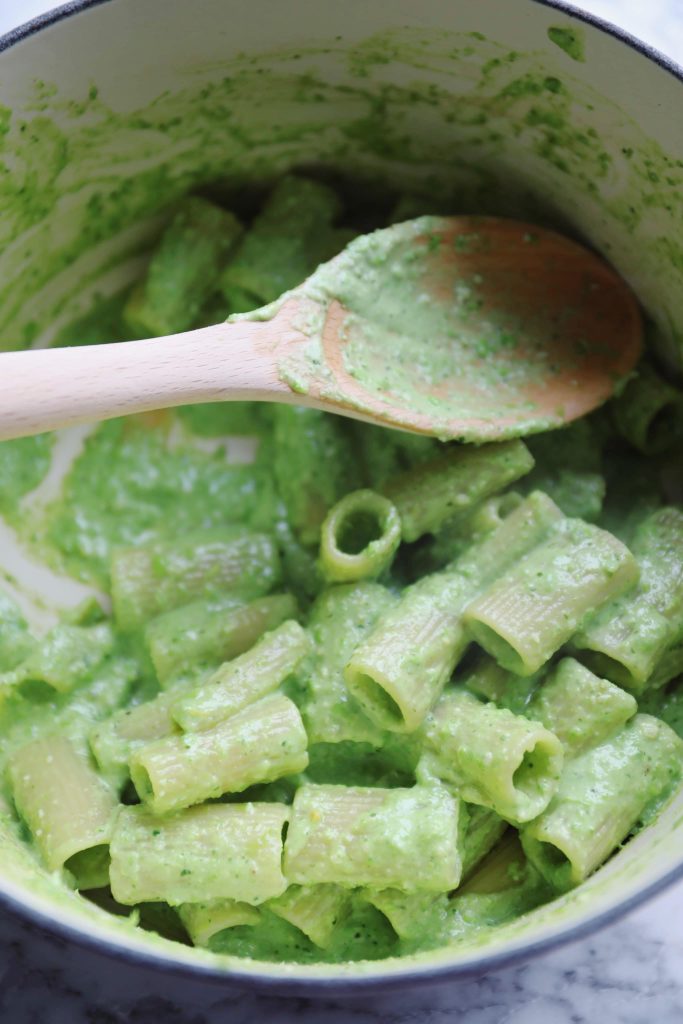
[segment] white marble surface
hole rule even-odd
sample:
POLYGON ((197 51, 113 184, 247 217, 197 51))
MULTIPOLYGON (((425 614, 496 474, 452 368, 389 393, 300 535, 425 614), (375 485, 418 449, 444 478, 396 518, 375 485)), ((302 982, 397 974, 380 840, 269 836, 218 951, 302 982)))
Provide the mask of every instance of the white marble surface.
MULTIPOLYGON (((323 1000, 286 999, 195 987, 142 970, 132 970, 43 936, 6 914, 0 914, 0 1024, 209 1024, 267 1022, 285 1024, 535 1024, 682 1024, 683 1016, 683 882, 598 934, 523 964, 462 981, 389 995, 323 1000)), ((620 25, 683 63, 683 0, 585 0, 583 7, 620 25)), ((0 0, 0 34, 52 7, 43 0, 0 0)))

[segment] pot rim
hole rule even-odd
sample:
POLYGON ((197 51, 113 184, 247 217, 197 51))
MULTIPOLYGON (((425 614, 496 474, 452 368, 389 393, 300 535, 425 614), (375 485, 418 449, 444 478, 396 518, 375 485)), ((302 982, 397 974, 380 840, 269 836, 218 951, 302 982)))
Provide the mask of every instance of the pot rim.
MULTIPOLYGON (((205 981, 216 987, 249 988, 262 993, 308 996, 351 995, 370 991, 377 992, 406 987, 414 987, 474 977, 490 971, 519 964, 600 931, 653 898, 683 878, 683 858, 681 863, 644 888, 613 905, 549 937, 532 939, 515 948, 482 955, 476 961, 459 964, 441 963, 435 966, 412 964, 399 974, 382 974, 381 961, 377 961, 377 969, 356 976, 318 977, 292 971, 289 976, 270 974, 265 967, 263 974, 233 968, 223 969, 199 962, 192 964, 174 959, 172 954, 130 948, 116 939, 93 936, 75 925, 57 920, 46 911, 29 906, 16 896, 2 890, 0 877, 0 906, 26 922, 31 929, 53 938, 65 940, 87 951, 93 951, 136 967, 153 969, 161 974, 197 981, 205 981)), ((683 66, 657 49, 610 22, 561 0, 524 0, 554 10, 610 36, 651 61, 683 83, 683 66)), ((52 25, 82 12, 117 0, 70 0, 65 3, 28 21, 0 36, 0 54, 52 25)))

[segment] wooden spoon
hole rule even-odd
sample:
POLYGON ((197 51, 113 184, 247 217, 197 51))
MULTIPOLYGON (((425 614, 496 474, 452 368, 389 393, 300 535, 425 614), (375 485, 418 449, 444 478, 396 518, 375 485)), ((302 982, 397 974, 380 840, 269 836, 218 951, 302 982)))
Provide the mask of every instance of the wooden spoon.
POLYGON ((302 284, 270 306, 222 324, 152 340, 2 354, 0 360, 0 438, 12 438, 62 426, 170 406, 220 400, 264 400, 300 404, 414 432, 474 442, 508 438, 555 427, 583 415, 610 397, 617 383, 634 367, 642 348, 642 322, 636 299, 621 278, 595 254, 558 234, 513 220, 483 217, 423 217, 359 238, 302 284))

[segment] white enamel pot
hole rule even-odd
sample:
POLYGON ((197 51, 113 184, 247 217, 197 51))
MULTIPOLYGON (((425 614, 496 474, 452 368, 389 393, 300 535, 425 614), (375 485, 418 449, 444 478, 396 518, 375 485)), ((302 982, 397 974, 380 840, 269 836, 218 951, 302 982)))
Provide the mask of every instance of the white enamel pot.
MULTIPOLYGON (((344 0, 76 0, 0 40, 0 155, 7 171, 0 178, 0 347, 47 343, 60 326, 88 307, 95 293, 111 294, 136 274, 165 207, 186 190, 218 181, 264 180, 291 166, 323 165, 366 181, 370 207, 383 202, 386 182, 450 200, 453 209, 519 214, 573 231, 599 249, 629 280, 658 328, 659 358, 673 376, 683 364, 683 71, 626 34, 563 5, 526 0, 344 0)), ((581 888, 498 931, 484 942, 376 964, 309 967, 254 963, 219 957, 134 930, 119 919, 91 911, 79 896, 64 897, 59 886, 8 842, 0 850, 0 895, 7 905, 48 931, 132 967, 144 965, 171 978, 311 993, 389 987, 482 972, 591 932, 683 876, 683 795, 581 888)), ((82 594, 81 585, 60 580, 33 562, 5 526, 0 528, 0 563, 25 587, 41 591, 52 604, 73 604, 82 594)), ((67 461, 78 439, 68 434, 57 446, 58 457, 67 461)), ((39 619, 50 614, 36 605, 30 614, 39 619)))

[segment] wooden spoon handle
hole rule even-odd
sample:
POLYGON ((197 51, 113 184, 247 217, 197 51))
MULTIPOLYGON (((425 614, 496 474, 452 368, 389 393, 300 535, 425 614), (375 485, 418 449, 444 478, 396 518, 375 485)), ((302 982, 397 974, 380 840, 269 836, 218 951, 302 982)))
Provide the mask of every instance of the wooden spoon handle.
POLYGON ((277 321, 222 324, 161 338, 96 346, 10 352, 0 355, 0 439, 14 438, 60 427, 160 408, 216 400, 264 399, 275 400, 291 396, 290 390, 278 378, 273 354, 282 333, 277 321))

